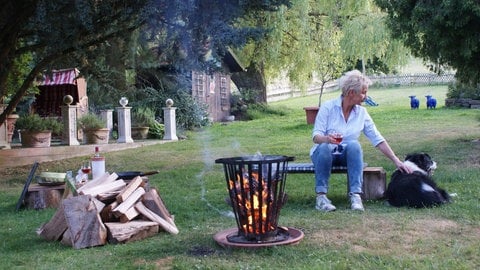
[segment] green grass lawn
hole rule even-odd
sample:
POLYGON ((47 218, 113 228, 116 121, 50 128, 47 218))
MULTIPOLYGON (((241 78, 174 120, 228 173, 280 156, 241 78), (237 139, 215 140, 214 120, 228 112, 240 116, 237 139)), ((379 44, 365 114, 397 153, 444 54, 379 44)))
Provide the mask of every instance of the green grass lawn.
MULTIPOLYGON (((142 170, 160 170, 161 174, 150 176, 150 184, 158 189, 163 200, 172 214, 180 231, 178 235, 162 233, 142 241, 77 250, 54 242, 47 242, 37 236, 35 230, 53 216, 55 209, 14 211, 15 206, 30 168, 26 167, 4 170, 0 182, 0 264, 2 269, 14 268, 23 269, 474 269, 480 267, 480 216, 478 195, 480 191, 480 112, 476 110, 443 108, 447 86, 371 89, 368 93, 380 106, 368 108, 379 129, 400 158, 411 152, 426 151, 439 163, 435 178, 438 184, 451 193, 457 194, 452 203, 438 208, 424 209, 393 208, 385 205, 383 201, 366 201, 364 213, 352 212, 346 197, 346 175, 332 175, 329 197, 337 207, 337 211, 330 213, 318 212, 314 207, 315 200, 313 175, 288 175, 286 186, 288 200, 281 213, 279 224, 303 230, 305 237, 296 245, 247 250, 221 248, 213 239, 214 234, 237 225, 227 213, 232 209, 225 203, 226 185, 221 165, 213 163, 216 158, 262 153, 294 156, 297 162, 310 162, 308 154, 311 144, 311 126, 306 124, 303 107, 317 104, 318 96, 310 96, 272 103, 272 107, 284 114, 264 116, 249 122, 218 123, 202 130, 187 133, 187 140, 106 154, 108 171, 142 170), (432 94, 438 101, 436 110, 426 110, 425 94, 432 94), (421 100, 420 110, 410 110, 408 95, 414 94, 421 100)), ((388 178, 394 170, 394 165, 362 137, 366 162, 371 166, 384 166, 388 178)), ((40 170, 61 171, 76 169, 80 157, 59 162, 40 164, 40 170)), ((338 91, 324 94, 323 101, 338 96, 338 91)))

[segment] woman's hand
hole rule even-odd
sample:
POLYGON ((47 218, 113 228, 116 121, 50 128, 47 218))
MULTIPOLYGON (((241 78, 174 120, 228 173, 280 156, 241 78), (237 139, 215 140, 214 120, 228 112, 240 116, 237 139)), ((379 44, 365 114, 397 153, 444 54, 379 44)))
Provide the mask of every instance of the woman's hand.
POLYGON ((397 163, 396 161, 396 165, 397 169, 404 173, 405 173, 409 174, 413 172, 411 168, 403 163, 403 162, 398 161, 397 163))
POLYGON ((328 134, 330 135, 321 136, 323 135, 316 135, 313 140, 314 143, 317 144, 327 143, 328 144, 334 144, 338 145, 339 144, 335 138, 334 138, 333 134, 328 134))

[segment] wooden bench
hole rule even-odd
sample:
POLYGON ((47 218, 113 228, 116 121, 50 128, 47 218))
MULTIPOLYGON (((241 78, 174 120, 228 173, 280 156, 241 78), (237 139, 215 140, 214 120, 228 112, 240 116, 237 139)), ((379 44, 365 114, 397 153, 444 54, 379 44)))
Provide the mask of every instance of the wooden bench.
MULTIPOLYGON (((375 200, 383 198, 386 187, 386 174, 385 170, 381 167, 371 167, 365 166, 363 170, 363 182, 362 191, 363 189, 362 199, 367 200, 375 200)), ((313 163, 288 163, 287 168, 287 173, 294 174, 302 174, 309 173, 314 174, 315 171, 313 163)), ((333 166, 331 172, 334 173, 347 173, 347 166, 333 166)))

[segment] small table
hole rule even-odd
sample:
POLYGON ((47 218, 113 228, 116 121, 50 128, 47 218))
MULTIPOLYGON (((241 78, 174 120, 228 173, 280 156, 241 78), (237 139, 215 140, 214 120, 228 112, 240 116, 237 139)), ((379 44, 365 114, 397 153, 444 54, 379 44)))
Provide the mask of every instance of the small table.
POLYGON ((57 208, 60 204, 62 200, 65 187, 65 183, 57 185, 45 185, 33 184, 29 186, 25 198, 25 204, 27 208, 32 208, 37 210, 46 208, 50 207, 53 208, 57 208))

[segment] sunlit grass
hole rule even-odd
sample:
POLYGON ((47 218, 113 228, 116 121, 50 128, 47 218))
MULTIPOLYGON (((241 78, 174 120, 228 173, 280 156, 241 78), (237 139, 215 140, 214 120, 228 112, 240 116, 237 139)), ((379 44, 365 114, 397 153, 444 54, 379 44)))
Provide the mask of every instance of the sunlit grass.
MULTIPOLYGON (((400 157, 410 152, 428 151, 440 165, 434 176, 439 185, 456 194, 453 203, 442 207, 418 210, 388 207, 381 201, 365 201, 366 212, 358 214, 348 210, 345 175, 332 175, 330 196, 339 209, 333 213, 322 213, 314 210, 313 175, 287 175, 288 200, 280 215, 280 225, 301 229, 306 237, 297 245, 251 250, 224 249, 213 242, 213 234, 236 226, 235 220, 224 214, 231 210, 224 200, 227 195, 225 178, 222 167, 214 162, 216 158, 257 153, 289 155, 302 162, 309 161, 308 152, 311 146, 311 126, 306 124, 303 107, 316 104, 318 96, 302 97, 270 104, 273 109, 278 108, 287 114, 270 114, 253 121, 216 124, 202 130, 187 133, 187 140, 106 154, 108 171, 142 170, 158 170, 162 173, 150 177, 150 184, 158 189, 163 200, 173 215, 180 232, 177 236, 161 233, 151 238, 122 245, 110 245, 80 250, 75 250, 55 242, 47 242, 35 235, 35 229, 53 216, 55 209, 13 211, 29 169, 26 165, 0 179, 0 212, 2 219, 0 226, 0 264, 3 268, 38 269, 306 269, 474 269, 480 266, 478 233, 480 222, 478 207, 480 164, 480 126, 478 110, 444 108, 446 86, 405 88, 371 89, 368 93, 380 106, 368 108, 379 129, 400 157), (426 110, 423 97, 428 93, 437 98, 437 110, 426 110), (420 110, 410 110, 408 96, 413 94, 421 99, 420 110)), ((385 167, 388 177, 394 168, 392 163, 362 137, 365 159, 370 165, 385 167)), ((74 169, 80 158, 41 164, 41 168, 74 169)), ((323 101, 338 96, 338 91, 324 94, 323 101)))

